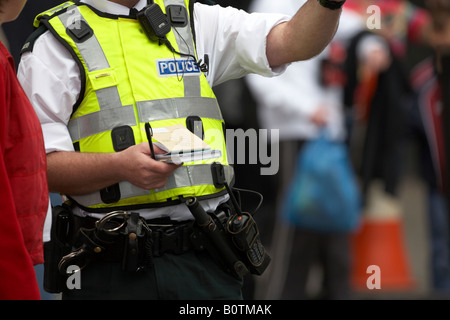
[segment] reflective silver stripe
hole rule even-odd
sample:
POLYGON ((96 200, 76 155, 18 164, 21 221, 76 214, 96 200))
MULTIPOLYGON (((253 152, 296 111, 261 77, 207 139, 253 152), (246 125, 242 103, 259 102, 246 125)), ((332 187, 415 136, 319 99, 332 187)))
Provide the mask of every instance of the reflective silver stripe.
MULTIPOLYGON (((185 118, 192 116, 198 116, 202 118, 208 118, 222 121, 223 119, 221 112, 216 99, 198 97, 196 98, 176 98, 151 101, 137 102, 137 105, 140 123, 152 121, 172 119, 185 118)), ((103 110, 90 114, 85 115, 69 121, 68 127, 73 141, 77 141, 84 138, 100 133, 111 130, 116 127, 122 125, 126 125, 133 126, 137 125, 132 105, 103 110)))
POLYGON ((137 124, 133 109, 133 105, 129 105, 112 109, 108 109, 85 115, 75 119, 70 120, 68 126, 69 132, 73 141, 77 141, 84 138, 103 132, 109 131, 118 126, 128 125, 129 126, 134 126, 137 124))
POLYGON ((117 86, 111 86, 113 87, 104 88, 96 91, 97 99, 99 103, 101 110, 106 110, 114 108, 120 107, 122 104, 118 90, 117 86))
MULTIPOLYGON (((166 184, 163 188, 153 190, 156 192, 161 192, 176 188, 193 186, 210 185, 214 185, 212 177, 211 167, 210 163, 205 165, 184 166, 177 169, 172 176, 170 176, 166 184)), ((231 166, 224 166, 225 175, 227 182, 231 183, 233 177, 234 171, 231 166)))
MULTIPOLYGON (((189 54, 195 57, 196 53, 194 45, 194 41, 192 35, 189 18, 186 27, 173 27, 173 32, 175 36, 180 53, 189 54)), ((183 79, 185 95, 187 97, 196 97, 201 96, 201 90, 200 77, 185 76, 183 79)), ((170 5, 180 5, 185 7, 185 3, 184 0, 165 0, 164 5, 166 8, 170 5)))
MULTIPOLYGON (((76 45, 84 61, 89 72, 101 70, 110 68, 110 66, 99 42, 95 35, 90 37, 90 38, 83 42, 75 42, 76 45)), ((121 105, 121 101, 117 86, 112 86, 112 87, 101 89, 96 91, 97 98, 101 109, 113 108, 121 105)), ((67 12, 59 16, 60 20, 66 28, 80 28, 81 20, 88 24, 75 4, 67 9, 67 12)))
POLYGON ((213 98, 198 97, 196 98, 175 98, 159 100, 137 102, 137 106, 139 117, 139 121, 143 123, 151 121, 170 119, 185 118, 189 116, 198 116, 203 118, 207 118, 219 120, 223 120, 222 114, 219 107, 217 100, 213 98))
MULTIPOLYGON (((211 165, 196 165, 194 166, 185 166, 178 168, 170 178, 164 188, 153 190, 158 193, 176 188, 206 185, 213 185, 213 181, 211 171, 211 165)), ((137 187, 128 182, 119 182, 121 197, 121 199, 125 199, 129 198, 149 195, 151 191, 143 189, 137 187)), ((101 204, 103 203, 101 199, 100 192, 96 192, 88 195, 78 196, 70 196, 76 201, 83 206, 88 207, 101 204)), ((225 176, 228 183, 231 183, 235 172, 231 166, 224 166, 225 176)))
MULTIPOLYGON (((94 35, 82 43, 75 43, 82 57, 86 64, 88 71, 90 72, 98 70, 106 69, 110 67, 105 55, 95 35, 94 35)), ((81 28, 80 24, 82 20, 84 22, 88 24, 75 4, 67 9, 67 12, 59 16, 60 20, 66 28, 81 28)))

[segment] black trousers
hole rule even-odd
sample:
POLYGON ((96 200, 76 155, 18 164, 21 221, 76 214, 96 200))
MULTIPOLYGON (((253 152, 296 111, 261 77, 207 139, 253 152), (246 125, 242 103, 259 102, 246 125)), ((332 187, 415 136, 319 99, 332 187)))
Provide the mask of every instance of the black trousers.
POLYGON ((315 231, 302 229, 295 229, 293 237, 293 242, 289 265, 287 269, 287 274, 282 297, 284 299, 314 299, 337 300, 345 300, 351 298, 350 278, 350 266, 349 235, 343 234, 320 233, 315 231), (319 268, 322 272, 322 277, 320 285, 321 289, 317 296, 311 296, 307 291, 307 283, 313 267, 319 268))
POLYGON ((80 271, 81 273, 80 289, 64 290, 62 300, 91 299, 113 300, 117 299, 124 300, 128 299, 135 300, 210 300, 214 299, 237 300, 242 300, 242 282, 226 272, 205 252, 190 251, 180 255, 167 254, 153 259, 154 266, 147 270, 134 273, 123 272, 120 263, 95 262, 80 271))

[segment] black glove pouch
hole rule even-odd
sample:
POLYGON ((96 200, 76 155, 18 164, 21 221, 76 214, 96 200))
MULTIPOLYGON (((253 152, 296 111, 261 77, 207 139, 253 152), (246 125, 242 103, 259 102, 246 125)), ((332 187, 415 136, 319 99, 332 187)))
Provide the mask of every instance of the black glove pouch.
POLYGON ((58 268, 58 265, 63 256, 68 255, 71 251, 71 238, 73 219, 71 209, 67 205, 63 204, 64 205, 52 207, 52 212, 51 240, 44 243, 44 290, 50 293, 60 293, 66 286, 65 282, 67 277, 61 274, 58 268))

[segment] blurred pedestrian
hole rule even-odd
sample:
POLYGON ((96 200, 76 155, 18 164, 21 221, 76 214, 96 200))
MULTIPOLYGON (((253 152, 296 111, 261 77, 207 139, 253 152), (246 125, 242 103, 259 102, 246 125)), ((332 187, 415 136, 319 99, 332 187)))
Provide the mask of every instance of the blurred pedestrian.
POLYGON ((411 83, 417 95, 410 113, 410 131, 411 137, 418 147, 420 172, 427 189, 427 203, 429 223, 431 286, 433 293, 450 295, 450 254, 449 221, 447 203, 444 194, 446 161, 442 115, 442 89, 438 81, 433 57, 429 57, 420 63, 411 71, 411 83))
POLYGON ((449 118, 448 108, 449 104, 448 94, 450 69, 448 51, 450 47, 450 5, 449 1, 433 0, 424 1, 431 16, 431 28, 427 42, 433 50, 432 56, 426 58, 415 67, 411 75, 411 83, 416 92, 416 97, 411 119, 416 120, 412 122, 416 140, 421 148, 421 167, 424 180, 428 189, 428 207, 430 232, 431 274, 431 286, 433 294, 444 295, 447 299, 450 295, 450 232, 449 201, 448 154, 450 149, 449 132, 446 124, 449 118))
MULTIPOLYGON (((286 188, 290 183, 294 174, 297 155, 306 142, 316 139, 325 127, 328 131, 332 140, 344 143, 346 138, 345 117, 342 101, 342 89, 345 84, 345 77, 340 69, 346 54, 345 50, 346 40, 354 34, 364 28, 364 21, 356 14, 344 8, 335 38, 322 54, 310 60, 293 64, 282 76, 272 79, 257 77, 251 75, 247 76, 247 83, 258 105, 258 114, 261 128, 279 130, 280 142, 279 148, 281 160, 277 186, 278 192, 278 211, 274 226, 273 239, 270 249, 274 259, 268 275, 259 284, 258 298, 280 299, 307 299, 311 298, 332 299, 347 299, 351 298, 350 277, 349 233, 320 232, 315 230, 294 227, 283 222, 281 215, 281 208, 286 188), (311 295, 308 288, 314 270, 320 270, 323 282, 317 295, 311 295)), ((267 0, 254 0, 250 8, 253 12, 277 12, 290 14, 298 4, 297 0, 278 2, 267 0)))
MULTIPOLYGON (((347 52, 347 61, 346 66, 347 82, 344 92, 344 102, 347 108, 354 111, 353 126, 360 129, 359 133, 364 133, 356 139, 360 142, 357 150, 353 149, 358 160, 355 165, 361 178, 363 192, 367 196, 372 183, 376 181, 381 181, 387 194, 396 197, 401 179, 404 172, 404 158, 406 135, 406 113, 411 101, 412 93, 409 83, 406 61, 407 44, 412 41, 421 42, 425 36, 426 17, 420 12, 415 11, 406 1, 382 1, 377 1, 376 5, 380 12, 380 27, 363 30, 351 39, 347 52), (378 38, 379 50, 373 51, 370 57, 366 54, 364 59, 356 57, 362 50, 366 51, 368 41, 373 41, 378 38)), ((365 1, 349 0, 349 8, 363 16, 367 17, 367 8, 373 2, 365 1)), ((352 133, 352 138, 356 138, 352 133)))
MULTIPOLYGON (((40 299, 40 294, 33 266, 43 262, 43 226, 49 203, 46 173, 46 161, 41 126, 35 113, 16 77, 13 59, 4 45, 0 42, 0 59, 1 63, 0 84, 0 230, 0 299, 40 299)), ((15 19, 23 8, 26 0, 0 0, 0 24, 15 19)))

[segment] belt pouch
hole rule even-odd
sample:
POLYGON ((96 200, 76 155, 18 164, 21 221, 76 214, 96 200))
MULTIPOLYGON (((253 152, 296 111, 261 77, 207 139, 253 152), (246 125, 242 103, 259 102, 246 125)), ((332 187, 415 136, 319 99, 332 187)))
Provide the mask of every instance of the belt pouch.
POLYGON ((58 265, 62 257, 70 253, 71 249, 70 239, 72 215, 71 210, 67 205, 63 204, 64 205, 52 207, 52 212, 51 240, 44 243, 44 290, 50 293, 61 293, 65 287, 66 277, 59 272, 58 265))
POLYGON ((143 229, 143 224, 138 213, 133 213, 133 211, 128 219, 126 227, 124 231, 124 239, 125 243, 124 248, 122 264, 123 270, 131 272, 135 272, 139 270, 141 266, 140 262, 143 252, 143 250, 139 248, 141 244, 145 241, 145 232, 143 229))

